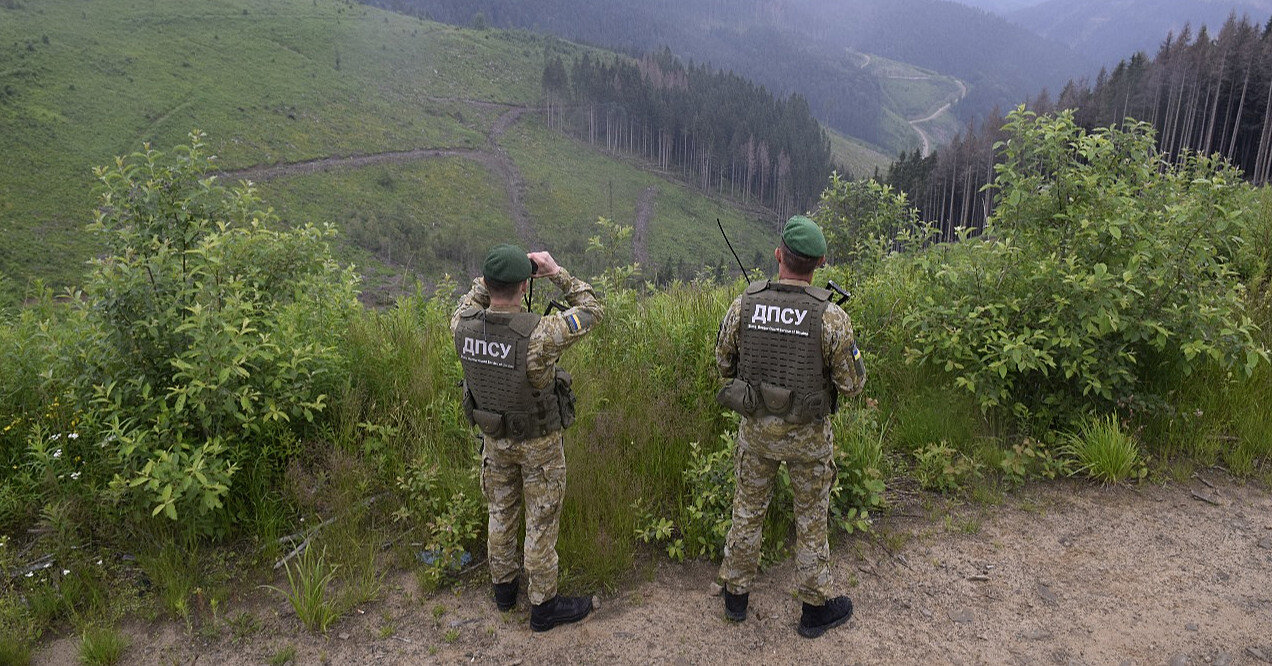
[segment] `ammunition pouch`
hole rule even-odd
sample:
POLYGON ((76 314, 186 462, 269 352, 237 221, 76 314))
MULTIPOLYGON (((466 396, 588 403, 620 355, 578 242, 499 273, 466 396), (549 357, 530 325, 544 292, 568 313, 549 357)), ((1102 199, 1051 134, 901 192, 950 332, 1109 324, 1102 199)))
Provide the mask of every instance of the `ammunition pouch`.
POLYGON ((765 411, 770 414, 779 415, 785 415, 791 410, 792 402, 792 391, 773 385, 761 382, 760 385, 760 393, 765 411))
POLYGON ((504 417, 498 413, 477 409, 471 411, 471 421, 475 425, 487 436, 494 438, 498 438, 503 437, 506 431, 504 417))
POLYGON ((791 424, 807 424, 833 413, 837 407, 837 393, 833 391, 815 392, 797 396, 792 390, 761 382, 758 388, 744 380, 733 378, 717 393, 716 400, 720 405, 746 416, 757 416, 770 415, 779 417, 791 424))

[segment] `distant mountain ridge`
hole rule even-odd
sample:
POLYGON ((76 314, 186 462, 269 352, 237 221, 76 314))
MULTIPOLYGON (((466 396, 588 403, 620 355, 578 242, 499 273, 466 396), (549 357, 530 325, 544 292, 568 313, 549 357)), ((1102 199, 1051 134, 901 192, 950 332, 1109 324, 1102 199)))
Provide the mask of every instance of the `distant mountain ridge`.
POLYGON ((1204 24, 1215 35, 1233 12, 1239 18, 1247 14, 1254 23, 1264 24, 1272 13, 1272 0, 1245 0, 1241 2, 1230 2, 1199 0, 1047 0, 1042 3, 1005 14, 1012 20, 1044 37, 1065 43, 1092 59, 1110 67, 1139 50, 1153 56, 1169 32, 1178 33, 1189 23, 1194 34, 1204 24))

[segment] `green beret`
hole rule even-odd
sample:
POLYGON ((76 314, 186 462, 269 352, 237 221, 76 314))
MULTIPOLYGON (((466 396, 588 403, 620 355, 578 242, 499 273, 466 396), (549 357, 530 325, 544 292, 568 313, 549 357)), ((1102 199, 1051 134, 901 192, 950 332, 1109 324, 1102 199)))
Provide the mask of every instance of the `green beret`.
POLYGON ((483 275, 486 279, 508 284, 519 283, 529 278, 533 271, 532 264, 525 251, 515 245, 507 244, 501 244, 492 249, 486 258, 483 267, 483 275))
POLYGON ((807 217, 800 215, 790 217, 782 232, 782 241, 787 247, 797 253, 807 257, 818 258, 825 256, 827 249, 827 242, 821 230, 815 222, 807 217))

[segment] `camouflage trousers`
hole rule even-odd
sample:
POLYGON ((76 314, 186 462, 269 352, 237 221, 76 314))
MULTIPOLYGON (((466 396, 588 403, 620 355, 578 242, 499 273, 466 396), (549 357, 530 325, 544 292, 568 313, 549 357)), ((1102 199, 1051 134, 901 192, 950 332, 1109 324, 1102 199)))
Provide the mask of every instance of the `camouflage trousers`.
POLYGON ((566 482, 566 471, 562 431, 526 441, 487 437, 484 442, 481 481, 488 508, 488 557, 493 583, 513 582, 522 566, 522 558, 517 552, 523 505, 525 514, 524 564, 528 580, 528 596, 531 604, 540 604, 557 595, 558 559, 556 545, 566 482))
POLYGON ((767 416, 758 418, 744 418, 739 429, 735 461, 736 488, 733 505, 732 523, 727 539, 719 578, 732 594, 747 593, 755 577, 761 557, 763 525, 779 466, 785 461, 790 478, 796 522, 796 566, 800 581, 796 596, 802 602, 820 606, 833 596, 829 559, 828 528, 829 495, 837 472, 833 459, 833 436, 828 419, 805 425, 792 425, 774 417, 767 416))

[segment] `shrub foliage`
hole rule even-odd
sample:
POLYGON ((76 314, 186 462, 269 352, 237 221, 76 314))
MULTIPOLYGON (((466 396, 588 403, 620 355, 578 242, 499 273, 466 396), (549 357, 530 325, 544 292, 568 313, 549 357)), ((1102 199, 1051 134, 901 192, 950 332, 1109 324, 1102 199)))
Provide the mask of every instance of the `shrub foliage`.
MULTIPOLYGON (((1194 155, 1168 162, 1155 149, 1151 129, 1140 123, 1088 132, 1075 125, 1070 114, 1042 117, 1019 110, 1009 117, 995 184, 998 206, 979 237, 964 229, 961 243, 935 245, 896 260, 909 265, 920 296, 905 314, 906 361, 946 371, 956 385, 974 395, 983 409, 1005 408, 1023 423, 1041 427, 1120 404, 1151 405, 1161 399, 1150 390, 1150 379, 1165 372, 1187 377, 1209 362, 1248 376, 1268 354, 1256 337, 1257 328, 1246 311, 1246 294, 1239 268, 1254 264, 1242 239, 1248 227, 1248 186, 1225 163, 1194 155)), ((842 206, 846 196, 834 188, 826 190, 832 205, 842 206)))
POLYGON ((295 448, 287 445, 326 407, 342 375, 337 345, 356 309, 354 274, 335 265, 326 244, 333 231, 309 226, 280 231, 273 210, 261 207, 249 183, 226 189, 211 175, 201 133, 168 155, 149 148, 94 171, 101 182, 101 198, 91 230, 102 236, 107 252, 95 261, 83 292, 74 301, 85 331, 70 360, 67 387, 79 409, 82 429, 96 441, 80 453, 94 459, 93 474, 110 475, 105 496, 130 510, 174 520, 193 533, 207 534, 226 526, 226 502, 239 471, 277 472, 295 448))

